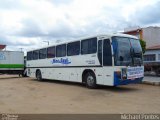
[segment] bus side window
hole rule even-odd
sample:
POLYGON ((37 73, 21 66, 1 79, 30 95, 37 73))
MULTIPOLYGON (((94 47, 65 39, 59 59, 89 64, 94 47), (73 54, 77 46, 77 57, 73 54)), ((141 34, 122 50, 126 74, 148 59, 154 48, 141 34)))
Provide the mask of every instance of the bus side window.
POLYGON ((98 52, 97 51, 97 38, 93 38, 89 39, 83 40, 81 42, 81 54, 90 54, 98 52))
POLYGON ((33 55, 31 50, 30 52, 27 52, 27 60, 32 60, 33 59, 33 55))
POLYGON ((66 44, 62 44, 64 45, 60 45, 56 46, 56 57, 62 57, 66 56, 66 44))
POLYGON ((34 50, 32 56, 33 60, 35 60, 39 59, 39 50, 35 50, 35 52, 34 50))
POLYGON ((55 47, 51 47, 47 48, 47 58, 54 58, 55 56, 55 47))
POLYGON ((110 40, 109 39, 105 39, 103 42, 103 65, 106 66, 112 66, 112 58, 111 47, 110 40))
POLYGON ((47 55, 47 52, 45 47, 44 49, 40 49, 39 52, 39 59, 45 59, 47 55))
POLYGON ((75 42, 69 43, 67 45, 67 56, 72 56, 81 54, 80 53, 80 41, 75 42))
POLYGON ((98 43, 98 58, 101 66, 102 64, 102 40, 99 40, 98 43))

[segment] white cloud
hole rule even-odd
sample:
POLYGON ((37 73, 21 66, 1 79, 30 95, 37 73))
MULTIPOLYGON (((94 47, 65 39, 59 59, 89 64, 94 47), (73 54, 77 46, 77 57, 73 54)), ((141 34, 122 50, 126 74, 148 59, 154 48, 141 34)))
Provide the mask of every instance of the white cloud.
MULTIPOLYGON (((45 43, 42 44, 43 40, 48 40, 53 43, 57 38, 58 40, 65 39, 70 39, 81 36, 102 33, 110 32, 114 32, 122 30, 126 27, 136 25, 148 25, 141 16, 151 14, 155 12, 158 14, 157 10, 152 11, 148 6, 151 6, 152 9, 156 7, 159 0, 127 0, 129 1, 123 0, 111 0, 113 1, 107 0, 31 0, 33 1, 25 0, 0 0, 0 43, 6 43, 9 47, 7 48, 14 49, 19 49, 20 46, 25 48, 27 50, 33 47, 38 47, 44 45, 45 43)), ((155 21, 160 18, 155 17, 150 20, 149 24, 154 24, 155 21)))

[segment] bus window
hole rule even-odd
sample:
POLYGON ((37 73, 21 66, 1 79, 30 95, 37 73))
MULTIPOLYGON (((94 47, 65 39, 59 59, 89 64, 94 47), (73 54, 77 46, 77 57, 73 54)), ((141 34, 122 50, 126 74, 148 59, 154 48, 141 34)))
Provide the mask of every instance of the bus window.
POLYGON ((117 37, 112 37, 113 48, 114 52, 114 56, 115 66, 127 66, 143 64, 142 55, 142 51, 141 46, 139 40, 135 39, 135 38, 119 37, 115 36, 117 37))
POLYGON ((54 58, 55 56, 55 47, 51 47, 47 48, 47 58, 54 58))
POLYGON ((101 66, 102 64, 102 40, 99 40, 98 43, 98 58, 101 66))
POLYGON ((46 57, 47 52, 46 54, 46 48, 42 49, 40 49, 39 52, 39 59, 45 59, 46 57))
POLYGON ((32 56, 33 60, 35 60, 39 59, 39 50, 35 50, 34 52, 33 50, 33 55, 32 56))
POLYGON ((60 45, 56 46, 56 57, 62 57, 66 56, 66 44, 62 44, 64 45, 60 45))
POLYGON ((96 53, 97 49, 97 38, 93 38, 89 39, 83 40, 81 42, 81 54, 89 54, 96 53))
POLYGON ((28 52, 27 53, 27 60, 32 60, 33 56, 32 58, 32 51, 28 52))
POLYGON ((112 56, 111 49, 110 40, 109 39, 105 39, 103 42, 103 65, 106 66, 112 66, 112 56))
POLYGON ((67 56, 79 55, 80 51, 80 41, 78 41, 76 42, 68 43, 67 46, 67 56))

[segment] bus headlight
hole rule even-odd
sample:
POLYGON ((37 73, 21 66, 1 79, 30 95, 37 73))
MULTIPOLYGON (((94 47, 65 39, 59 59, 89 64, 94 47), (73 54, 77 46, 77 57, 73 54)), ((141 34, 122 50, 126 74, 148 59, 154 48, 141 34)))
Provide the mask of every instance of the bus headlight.
POLYGON ((121 72, 121 76, 123 80, 126 79, 127 79, 127 69, 126 68, 122 68, 121 72))

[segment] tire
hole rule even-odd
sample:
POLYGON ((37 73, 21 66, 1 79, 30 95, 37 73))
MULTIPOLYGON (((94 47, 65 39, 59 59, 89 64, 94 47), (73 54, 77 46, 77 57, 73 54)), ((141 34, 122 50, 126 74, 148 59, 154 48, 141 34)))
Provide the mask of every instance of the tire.
POLYGON ((85 82, 87 87, 92 89, 97 88, 96 79, 95 74, 92 72, 88 72, 85 76, 85 82))
POLYGON ((36 73, 36 77, 38 81, 42 81, 42 77, 41 72, 39 69, 36 73))

